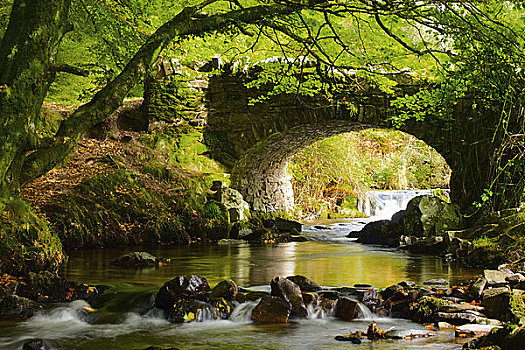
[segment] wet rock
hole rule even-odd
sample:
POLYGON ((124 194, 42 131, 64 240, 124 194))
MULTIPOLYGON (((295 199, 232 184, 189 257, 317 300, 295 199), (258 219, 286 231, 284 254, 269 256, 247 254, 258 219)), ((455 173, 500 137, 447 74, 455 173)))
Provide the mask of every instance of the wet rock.
POLYGON ((306 306, 310 305, 314 306, 314 307, 318 305, 319 299, 319 295, 313 292, 308 292, 306 293, 302 293, 303 301, 306 306))
POLYGON ((454 303, 452 304, 446 304, 439 307, 439 311, 450 313, 455 313, 469 311, 484 312, 484 308, 480 306, 463 303, 463 304, 454 303))
POLYGON ((417 286, 415 282, 409 281, 403 281, 399 283, 398 284, 398 285, 404 288, 417 288, 417 286))
POLYGON ((239 240, 244 240, 247 236, 251 235, 257 228, 257 227, 249 222, 243 221, 241 222, 237 222, 233 224, 229 234, 230 239, 234 240, 241 239, 239 240))
POLYGON ((270 241, 275 240, 276 236, 272 230, 265 228, 261 228, 254 230, 251 234, 247 235, 242 238, 252 243, 261 243, 266 241, 270 241))
POLYGON ((518 283, 521 282, 525 281, 525 276, 519 273, 515 273, 517 274, 511 274, 506 277, 506 281, 513 285, 518 283))
POLYGON ((356 316, 358 304, 358 301, 345 297, 340 297, 335 305, 335 309, 334 311, 335 317, 345 320, 349 321, 353 320, 356 316))
POLYGON ((336 304, 337 300, 338 299, 334 299, 326 297, 321 297, 319 301, 319 305, 324 312, 326 313, 330 313, 334 308, 336 304))
POLYGON ((498 294, 508 291, 510 291, 510 288, 506 286, 507 287, 489 288, 484 290, 482 294, 482 299, 498 294))
POLYGON ((487 283, 487 280, 483 277, 479 277, 468 289, 468 291, 473 298, 477 300, 481 300, 480 299, 487 283))
POLYGON ((400 236, 393 232, 389 220, 382 220, 380 221, 370 222, 364 226, 362 230, 357 233, 351 233, 348 237, 357 235, 357 242, 365 244, 374 244, 387 246, 391 247, 395 247, 399 246, 399 238, 400 236))
POLYGON ((164 310, 164 314, 166 318, 169 322, 175 323, 194 322, 201 322, 205 320, 207 315, 211 317, 216 316, 215 309, 210 305, 202 301, 196 300, 178 300, 173 303, 172 307, 168 310, 164 310))
POLYGON ((0 316, 13 316, 32 317, 36 311, 42 309, 43 306, 27 298, 20 297, 15 295, 6 295, 0 298, 0 316))
POLYGON ((510 275, 501 271, 495 270, 484 270, 484 277, 487 281, 488 284, 492 286, 496 285, 500 285, 499 286, 508 284, 508 282, 505 278, 510 275))
POLYGON ((230 280, 226 280, 219 282, 212 290, 210 296, 210 298, 225 298, 229 300, 231 300, 235 298, 239 291, 239 289, 237 285, 234 281, 230 280))
POLYGON ((434 336, 434 334, 428 331, 424 330, 419 330, 411 329, 407 330, 393 329, 394 330, 389 330, 384 333, 384 337, 388 339, 406 339, 423 338, 427 338, 433 336, 434 336))
POLYGON ((39 339, 37 340, 33 340, 27 341, 23 344, 22 349, 23 350, 51 350, 56 349, 52 346, 46 341, 39 339))
POLYGON ((251 319, 256 322, 265 323, 287 323, 292 308, 290 303, 283 299, 278 297, 264 297, 253 310, 251 314, 251 319))
POLYGON ((176 303, 181 300, 193 300, 208 301, 211 290, 206 279, 203 277, 195 275, 188 276, 179 276, 165 283, 160 289, 155 299, 155 306, 163 310, 164 310, 166 316, 170 313, 176 303))
MULTIPOLYGON (((395 295, 400 293, 404 293, 405 291, 404 286, 403 288, 400 284, 396 284, 386 288, 380 292, 381 296, 384 300, 387 300, 391 298, 395 295)), ((403 294, 403 297, 407 295, 405 294, 403 294)))
POLYGON ((381 300, 380 296, 378 292, 374 290, 368 290, 364 293, 362 302, 373 312, 377 312, 375 311, 378 310, 381 305, 381 300))
POLYGON ((213 315, 214 313, 214 317, 222 319, 228 319, 235 308, 235 306, 231 300, 227 300, 223 298, 220 298, 220 299, 213 301, 211 305, 215 309, 213 315))
POLYGON ((359 331, 345 335, 339 335, 335 337, 335 340, 340 341, 346 341, 350 342, 354 344, 361 344, 361 339, 365 338, 365 337, 362 332, 359 331))
POLYGON ((499 293, 484 297, 481 304, 485 309, 485 313, 488 317, 497 319, 502 321, 506 321, 514 323, 520 323, 525 317, 525 306, 524 295, 525 291, 519 290, 515 290, 511 291, 504 291, 499 293))
POLYGON ((437 312, 437 319, 454 325, 462 325, 470 323, 477 323, 478 320, 486 318, 482 315, 474 312, 437 312))
POLYGON ((288 276, 287 279, 298 285, 302 292, 316 292, 322 289, 321 288, 317 283, 316 283, 306 277, 300 275, 297 275, 293 276, 288 276))
POLYGON ((422 323, 434 323, 440 321, 438 314, 440 308, 451 303, 440 298, 430 297, 422 297, 417 303, 417 304, 412 306, 410 313, 411 319, 417 322, 422 323))
POLYGON ((62 302, 78 300, 88 300, 100 293, 96 287, 69 281, 55 274, 48 272, 34 273, 30 272, 24 279, 23 283, 18 284, 16 295, 23 297, 39 302, 62 302))
POLYGON ((426 285, 439 286, 448 286, 450 282, 442 278, 437 278, 439 279, 431 279, 424 282, 422 283, 426 285))
POLYGON ((271 296, 274 296, 282 298, 287 301, 292 305, 291 316, 298 317, 307 317, 307 310, 304 304, 301 292, 301 290, 298 285, 294 283, 290 280, 281 276, 276 276, 271 282, 271 296))
POLYGON ((120 266, 125 268, 138 267, 147 267, 158 266, 159 260, 154 256, 146 252, 130 252, 118 258, 111 263, 116 266, 120 266))
POLYGON ((303 225, 298 222, 290 220, 288 220, 277 217, 274 222, 275 225, 280 232, 301 232, 302 230, 302 226, 303 225))
POLYGON ((491 325, 471 324, 464 324, 464 325, 456 327, 455 332, 455 336, 458 337, 470 337, 486 335, 496 328, 500 328, 501 327, 491 325))

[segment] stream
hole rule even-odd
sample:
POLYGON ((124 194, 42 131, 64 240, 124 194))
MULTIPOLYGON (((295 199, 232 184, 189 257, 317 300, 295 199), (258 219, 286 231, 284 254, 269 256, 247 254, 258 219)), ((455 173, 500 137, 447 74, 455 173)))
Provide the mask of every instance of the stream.
POLYGON ((345 237, 349 231, 360 229, 369 219, 342 219, 311 222, 303 225, 303 234, 308 238, 307 242, 251 246, 247 244, 142 248, 136 248, 170 261, 160 267, 135 270, 118 268, 110 264, 114 259, 134 249, 99 249, 72 252, 68 263, 62 268, 61 273, 66 279, 110 286, 109 290, 92 305, 80 301, 54 306, 27 320, 6 319, 0 321, 0 349, 21 349, 24 341, 35 338, 50 340, 58 349, 143 349, 152 345, 185 349, 347 349, 460 349, 465 340, 455 338, 453 330, 437 331, 435 337, 407 340, 364 341, 359 345, 337 342, 335 336, 359 330, 365 331, 372 318, 378 323, 381 329, 424 329, 421 325, 407 320, 375 317, 364 311, 364 318, 348 321, 342 321, 328 315, 318 318, 311 314, 307 319, 293 320, 288 324, 270 325, 255 324, 250 321, 250 312, 256 303, 246 302, 237 308, 230 320, 208 320, 183 324, 170 324, 154 312, 143 313, 155 292, 167 281, 179 275, 195 274, 205 276, 212 287, 223 279, 232 279, 240 286, 269 291, 269 281, 276 276, 303 275, 323 286, 335 287, 369 284, 375 288, 383 288, 404 280, 409 280, 420 284, 429 279, 444 278, 454 283, 475 277, 480 271, 431 256, 410 254, 392 249, 361 245, 345 237), (91 313, 84 310, 91 306, 97 310, 91 313))

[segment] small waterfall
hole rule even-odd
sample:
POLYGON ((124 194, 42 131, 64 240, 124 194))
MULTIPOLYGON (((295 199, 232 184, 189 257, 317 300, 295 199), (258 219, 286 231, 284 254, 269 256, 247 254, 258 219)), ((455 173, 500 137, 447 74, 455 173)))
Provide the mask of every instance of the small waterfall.
POLYGON ((358 318, 360 319, 369 320, 373 320, 377 319, 377 316, 364 304, 360 302, 358 304, 358 318))
POLYGON ((236 306, 232 313, 231 314, 228 320, 232 322, 236 322, 245 323, 251 322, 251 313, 253 309, 254 309, 258 302, 258 301, 253 302, 247 301, 236 306))
MULTIPOLYGON (((436 190, 431 189, 429 190, 402 190, 380 191, 372 191, 368 192, 361 198, 359 198, 358 205, 358 210, 368 216, 378 219, 389 219, 397 212, 405 209, 409 201, 413 198, 422 195, 434 195, 436 190)), ((438 190, 447 193, 448 190, 438 190)))

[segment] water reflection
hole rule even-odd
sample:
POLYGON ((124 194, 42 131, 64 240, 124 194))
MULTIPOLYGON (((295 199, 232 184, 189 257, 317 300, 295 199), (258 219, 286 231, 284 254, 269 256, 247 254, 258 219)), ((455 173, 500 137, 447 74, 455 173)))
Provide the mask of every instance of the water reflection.
POLYGON ((79 281, 94 283, 121 283, 145 285, 160 285, 177 275, 194 274, 205 276, 211 285, 230 277, 242 286, 248 286, 268 284, 271 279, 278 275, 287 276, 297 274, 305 275, 320 284, 328 286, 352 285, 356 283, 367 283, 381 288, 403 280, 419 282, 438 277, 455 281, 467 279, 477 275, 480 271, 463 267, 458 264, 447 263, 436 257, 408 255, 398 251, 371 247, 351 242, 343 244, 331 244, 313 241, 309 242, 258 246, 240 245, 220 246, 157 247, 146 251, 164 259, 171 261, 161 267, 133 270, 112 266, 111 262, 120 255, 132 250, 113 250, 107 249, 73 252, 70 256, 70 260, 62 270, 64 277, 79 281))

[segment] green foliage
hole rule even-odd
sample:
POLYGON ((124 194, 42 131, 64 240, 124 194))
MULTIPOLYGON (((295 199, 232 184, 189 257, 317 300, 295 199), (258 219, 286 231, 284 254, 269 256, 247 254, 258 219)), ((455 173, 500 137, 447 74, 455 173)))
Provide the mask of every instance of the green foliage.
POLYGON ((289 164, 289 170, 293 177, 296 209, 298 216, 325 216, 329 213, 331 217, 338 217, 337 213, 350 217, 359 215, 355 210, 356 196, 371 189, 448 188, 449 169, 443 158, 434 150, 422 142, 409 135, 397 131, 385 130, 366 130, 337 136, 315 143, 294 156, 289 164))
POLYGON ((56 271, 60 265, 66 258, 63 252, 61 243, 57 235, 48 225, 46 220, 32 211, 27 203, 16 199, 0 199, 0 272, 16 275, 25 274, 29 272, 38 272, 42 270, 56 271))
POLYGON ((60 195, 54 199, 52 204, 45 206, 44 210, 59 233, 64 245, 69 248, 107 246, 116 246, 124 244, 131 244, 135 245, 160 242, 183 242, 188 240, 179 218, 172 213, 176 210, 177 202, 172 202, 162 195, 147 188, 136 174, 124 171, 118 170, 112 173, 83 180, 72 193, 60 195))

